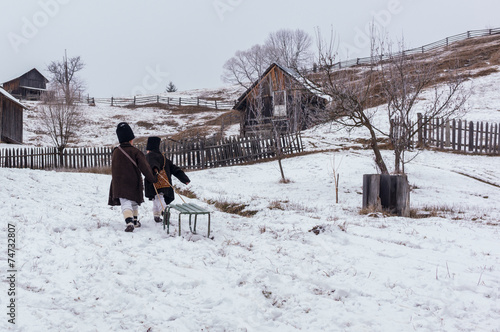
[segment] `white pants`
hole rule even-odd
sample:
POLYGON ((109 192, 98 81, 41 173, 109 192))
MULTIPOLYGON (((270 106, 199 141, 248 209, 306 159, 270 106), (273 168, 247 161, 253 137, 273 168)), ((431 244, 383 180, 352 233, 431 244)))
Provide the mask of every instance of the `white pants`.
POLYGON ((138 215, 138 208, 139 206, 137 202, 123 198, 119 198, 121 206, 121 210, 123 215, 125 219, 130 218, 137 217, 138 215))
POLYGON ((161 212, 162 211, 166 208, 166 204, 164 198, 164 194, 162 193, 157 194, 159 195, 155 195, 153 202, 153 213, 155 217, 160 216, 161 212))

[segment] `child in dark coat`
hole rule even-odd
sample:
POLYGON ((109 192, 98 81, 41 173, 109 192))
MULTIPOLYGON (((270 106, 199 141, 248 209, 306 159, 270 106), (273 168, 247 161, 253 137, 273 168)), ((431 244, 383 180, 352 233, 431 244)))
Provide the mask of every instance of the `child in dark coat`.
MULTIPOLYGON (((174 164, 160 152, 159 148, 161 140, 159 137, 149 137, 147 143, 146 151, 147 150, 146 158, 154 174, 156 174, 164 168, 167 176, 168 182, 172 185, 172 174, 183 183, 187 185, 190 181, 189 177, 185 174, 183 170, 174 164)), ((169 204, 174 200, 174 191, 172 187, 161 188, 155 190, 153 184, 146 177, 145 182, 145 196, 151 200, 153 200, 153 213, 155 222, 161 222, 161 213, 166 207, 169 204)))
POLYGON ((113 150, 112 157, 112 180, 109 195, 108 204, 114 206, 120 205, 122 213, 125 219, 126 227, 125 232, 131 232, 141 225, 138 219, 138 206, 144 201, 143 190, 143 184, 141 172, 150 183, 157 182, 157 176, 153 174, 144 154, 132 145, 135 137, 131 128, 127 123, 123 122, 118 124, 116 132, 120 143, 118 147, 113 150))

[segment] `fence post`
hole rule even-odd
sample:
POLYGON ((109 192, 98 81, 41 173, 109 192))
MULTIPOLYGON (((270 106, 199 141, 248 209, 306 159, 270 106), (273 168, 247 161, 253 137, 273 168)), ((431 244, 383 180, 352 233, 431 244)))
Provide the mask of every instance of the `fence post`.
POLYGON ((218 109, 217 100, 215 100, 215 109, 217 110, 218 109))
POLYGON ((181 97, 179 97, 179 106, 181 106, 181 97))
POLYGON ((133 103, 134 107, 136 104, 136 96, 134 96, 133 103))
POLYGON ((474 126, 472 121, 470 121, 469 124, 469 144, 468 151, 471 152, 473 151, 474 141, 474 134, 473 130, 474 126))
POLYGON ((436 143, 435 146, 439 148, 440 146, 440 139, 441 141, 440 134, 440 122, 438 118, 436 118, 435 121, 436 121, 435 124, 436 133, 435 138, 436 143))
POLYGON ((485 136, 484 143, 485 153, 489 153, 489 125, 486 121, 484 131, 484 138, 485 136))
POLYGON ((450 121, 448 120, 446 120, 445 129, 445 145, 446 147, 450 147, 450 121))
POLYGON ((417 113, 417 118, 418 118, 417 122, 418 130, 418 138, 417 147, 422 147, 424 146, 423 137, 423 132, 422 113, 417 113))
POLYGON ((455 150, 456 150, 456 121, 454 118, 452 121, 452 149, 455 150))
POLYGON ((495 133, 493 142, 494 150, 493 152, 497 154, 500 154, 500 140, 499 129, 499 125, 497 124, 495 124, 495 133))
POLYGON ((476 138, 475 147, 474 151, 477 152, 480 147, 481 142, 479 140, 480 130, 479 132, 480 128, 479 123, 478 121, 476 124, 476 138))
POLYGON ((111 106, 113 106, 113 97, 111 97, 111 106))

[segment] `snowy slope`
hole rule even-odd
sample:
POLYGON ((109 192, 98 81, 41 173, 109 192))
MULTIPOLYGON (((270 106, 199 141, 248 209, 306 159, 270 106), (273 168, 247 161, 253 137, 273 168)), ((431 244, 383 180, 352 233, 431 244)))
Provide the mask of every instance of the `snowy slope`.
MULTIPOLYGON (((192 235, 184 221, 181 236, 176 236, 179 227, 174 224, 169 235, 153 222, 151 202, 144 203, 139 210, 143 227, 127 234, 119 209, 106 206, 110 176, 105 175, 10 169, 0 169, 0 204, 3 253, 0 258, 3 276, 7 275, 8 265, 7 244, 9 224, 15 226, 16 247, 15 255, 16 325, 8 323, 9 283, 4 277, 0 287, 0 304, 4 309, 0 331, 426 331, 500 331, 500 181, 498 157, 472 156, 423 151, 406 167, 411 186, 411 206, 417 213, 429 217, 416 219, 360 214, 362 174, 376 172, 371 151, 354 149, 353 139, 367 137, 361 129, 348 133, 328 125, 321 125, 302 134, 306 150, 331 150, 283 160, 284 172, 290 183, 280 183, 278 164, 274 162, 190 172, 191 184, 187 187, 197 195, 196 199, 186 199, 212 211, 212 239, 206 239, 207 226, 205 217, 199 217, 198 235, 192 235), (246 209, 258 211, 252 218, 220 212, 209 201, 223 201, 248 205, 246 209), (336 205, 332 171, 335 166, 340 176, 340 202, 336 205), (332 152, 341 147, 348 148, 340 152, 332 152)), ((129 109, 98 105, 84 110, 85 122, 78 134, 77 146, 111 145, 116 143, 115 126, 124 120, 131 123, 137 136, 168 135, 217 113, 188 117, 153 108, 129 109), (143 124, 164 119, 150 127, 143 124)), ((500 122, 500 104, 495 87, 500 73, 474 80, 467 119, 500 122)), ((51 144, 37 130, 36 111, 25 111, 25 140, 35 145, 51 144)), ((391 160, 391 151, 382 151, 387 160, 391 160)), ((376 121, 384 121, 382 111, 376 121)))
MULTIPOLYGON (((110 176, 10 169, 0 169, 2 212, 2 233, 7 234, 7 223, 15 224, 17 247, 17 326, 11 326, 5 317, 0 321, 0 330, 33 331, 408 331, 498 331, 500 319, 500 225, 499 188, 435 166, 459 162, 492 177, 491 181, 500 184, 497 159, 424 152, 410 168, 409 177, 415 188, 411 194, 412 206, 420 210, 434 208, 440 216, 418 219, 362 215, 358 213, 361 203, 361 174, 374 171, 369 151, 322 153, 284 160, 284 170, 291 183, 282 184, 276 162, 190 172, 190 188, 199 198, 187 200, 212 210, 212 239, 206 239, 206 219, 200 216, 197 235, 190 234, 185 220, 181 237, 176 236, 177 224, 169 235, 153 222, 151 202, 141 204, 140 213, 143 227, 126 234, 119 209, 106 206, 110 176), (248 204, 247 209, 260 211, 251 218, 223 213, 206 203, 208 199, 248 204), (335 204, 331 171, 334 155, 340 176, 340 204, 335 204), (312 229, 322 230, 317 236, 312 229)), ((6 307, 7 282, 2 282, 1 307, 6 307)), ((0 265, 5 269, 7 261, 5 254, 0 258, 0 265)))

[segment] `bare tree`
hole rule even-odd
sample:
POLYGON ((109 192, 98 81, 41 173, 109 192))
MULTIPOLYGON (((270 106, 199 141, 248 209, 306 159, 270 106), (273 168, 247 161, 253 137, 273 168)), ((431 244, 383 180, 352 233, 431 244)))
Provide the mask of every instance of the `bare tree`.
POLYGON ((75 131, 81 122, 81 119, 79 107, 71 104, 60 102, 55 94, 45 94, 40 105, 37 106, 37 112, 40 118, 42 128, 46 131, 52 140, 59 152, 61 166, 63 163, 63 152, 69 142, 75 135, 75 131))
POLYGON ((288 183, 289 181, 285 176, 282 160, 284 157, 281 139, 281 133, 289 128, 289 119, 290 113, 294 106, 290 101, 287 101, 286 91, 292 91, 291 86, 292 82, 279 75, 272 75, 275 79, 262 79, 253 89, 247 97, 246 111, 244 120, 246 130, 245 135, 273 138, 274 144, 270 148, 277 160, 281 176, 280 183, 288 183))
POLYGON ((312 37, 304 31, 299 29, 294 30, 288 29, 282 29, 275 32, 270 33, 265 43, 270 53, 270 56, 273 61, 282 65, 283 66, 296 69, 310 67, 312 58, 312 53, 309 51, 312 44, 312 37))
POLYGON ((66 104, 72 105, 77 96, 84 90, 84 83, 77 75, 78 72, 83 69, 85 65, 81 60, 80 56, 74 57, 68 59, 66 52, 62 61, 53 61, 48 65, 47 69, 51 74, 53 88, 57 91, 62 91, 66 104))
POLYGON ((386 58, 388 59, 381 63, 380 70, 382 77, 382 91, 387 104, 387 113, 390 126, 390 130, 387 134, 393 146, 395 159, 394 160, 395 173, 405 173, 405 163, 412 160, 405 160, 405 152, 411 148, 414 138, 425 123, 416 121, 417 111, 422 114, 424 121, 428 122, 438 117, 446 119, 453 115, 460 114, 471 93, 465 89, 466 76, 459 73, 457 67, 450 61, 451 65, 439 70, 439 59, 426 57, 422 59, 405 53, 404 42, 400 42, 398 52, 393 52, 389 45, 386 58), (424 93, 430 94, 425 103, 418 103, 423 97, 424 93))
POLYGON ((379 131, 373 124, 373 118, 375 111, 372 107, 376 102, 376 92, 379 87, 380 82, 379 78, 380 74, 377 71, 377 63, 375 43, 372 42, 371 55, 371 62, 355 70, 347 68, 343 69, 334 68, 334 65, 337 61, 337 47, 332 33, 329 40, 323 40, 320 31, 317 31, 318 63, 321 72, 309 78, 315 82, 315 86, 320 86, 323 93, 331 97, 331 102, 329 110, 329 115, 330 119, 336 122, 349 130, 359 127, 363 127, 368 130, 370 137, 370 146, 374 152, 376 165, 382 174, 389 174, 388 169, 381 154, 378 139, 379 131))
POLYGON ((372 29, 370 62, 355 68, 334 68, 337 54, 333 37, 327 42, 323 41, 318 31, 318 61, 321 72, 313 76, 324 92, 332 98, 329 118, 349 129, 360 127, 366 128, 370 136, 370 145, 374 153, 376 166, 382 174, 389 174, 388 169, 380 151, 379 138, 389 138, 395 150, 395 171, 404 173, 405 153, 411 146, 412 141, 419 129, 416 120, 416 105, 425 91, 430 95, 425 106, 419 105, 419 111, 425 114, 428 122, 437 117, 447 117, 461 110, 468 97, 463 84, 465 79, 452 68, 438 69, 435 60, 420 61, 415 57, 406 55, 402 50, 397 53, 392 52, 385 42, 376 40, 376 33, 372 29), (376 113, 380 111, 376 106, 387 103, 387 111, 389 132, 376 126, 373 120, 376 113))
POLYGON ((310 65, 311 55, 310 50, 312 38, 305 32, 301 30, 288 30, 284 29, 270 34, 263 45, 258 44, 245 51, 237 51, 234 56, 227 60, 223 66, 222 80, 227 83, 238 84, 247 88, 262 75, 267 68, 273 63, 277 63, 285 67, 294 68, 301 68, 310 65))
POLYGON ((268 52, 264 46, 259 45, 255 45, 245 51, 237 51, 233 57, 226 61, 223 67, 223 71, 222 80, 227 83, 238 84, 246 88, 247 88, 264 73, 266 69, 271 63, 268 56, 268 52))

